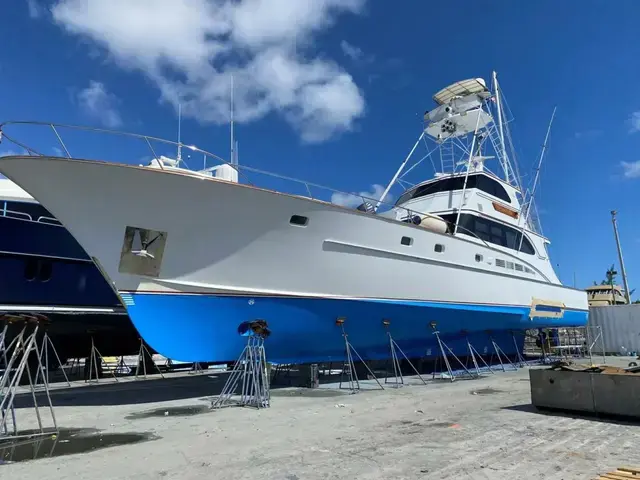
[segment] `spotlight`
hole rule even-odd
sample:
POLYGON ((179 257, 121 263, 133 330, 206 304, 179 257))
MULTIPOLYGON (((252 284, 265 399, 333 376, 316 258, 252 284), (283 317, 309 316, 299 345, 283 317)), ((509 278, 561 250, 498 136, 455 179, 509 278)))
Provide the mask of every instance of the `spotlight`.
POLYGON ((344 324, 346 320, 346 317, 339 317, 335 320, 335 324, 339 326, 344 324))

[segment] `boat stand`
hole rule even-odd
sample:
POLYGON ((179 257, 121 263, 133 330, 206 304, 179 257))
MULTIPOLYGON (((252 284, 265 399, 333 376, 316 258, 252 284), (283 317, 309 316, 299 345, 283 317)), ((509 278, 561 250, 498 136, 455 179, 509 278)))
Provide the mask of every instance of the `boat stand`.
POLYGON ((189 374, 200 374, 204 372, 204 370, 202 367, 200 362, 194 362, 188 373, 189 374))
POLYGON ((267 371, 266 357, 264 345, 264 340, 270 333, 264 321, 251 322, 250 330, 247 335, 247 343, 237 361, 218 398, 212 402, 211 408, 220 408, 233 405, 259 408, 266 408, 270 406, 270 386, 267 371), (232 396, 240 396, 239 401, 233 401, 232 396), (236 392, 240 386, 240 393, 236 392))
POLYGON ((0 370, 4 371, 6 368, 8 363, 7 354, 6 343, 5 341, 7 334, 9 323, 5 320, 2 331, 0 331, 0 370))
POLYGON ((45 378, 40 354, 37 343, 37 337, 43 317, 34 315, 23 314, 19 316, 12 316, 8 321, 12 323, 23 323, 23 328, 6 349, 7 357, 7 365, 0 378, 0 440, 9 437, 13 440, 36 436, 47 435, 58 432, 57 424, 48 386, 45 381, 44 385, 47 401, 47 406, 50 412, 53 427, 45 428, 37 399, 36 385, 30 369, 33 364, 29 360, 35 357, 37 370, 36 375, 40 374, 45 378), (20 434, 16 418, 16 411, 14 403, 22 379, 26 370, 26 372, 33 405, 38 424, 38 429, 27 434, 20 434))
POLYGON ((467 366, 470 358, 472 362, 478 378, 481 376, 481 370, 488 370, 490 373, 495 374, 495 372, 471 343, 468 337, 468 333, 465 331, 461 332, 464 334, 466 339, 469 356, 467 360, 467 366), (484 367, 479 367, 478 358, 484 365, 484 367))
MULTIPOLYGON (((489 339, 491 342, 496 356, 500 364, 500 366, 503 372, 506 372, 505 364, 510 365, 513 370, 517 370, 519 368, 513 364, 509 358, 499 346, 495 341, 492 336, 490 331, 488 331, 489 339), (507 362, 503 362, 503 358, 507 362)), ((493 364, 494 353, 492 353, 489 364, 493 364)))
MULTIPOLYGON (((71 386, 69 379, 64 369, 64 365, 62 363, 55 347, 47 332, 45 331, 40 352, 40 363, 43 364, 45 376, 43 378, 43 383, 49 384, 49 374, 50 370, 49 357, 50 348, 54 355, 58 365, 62 372, 68 387, 71 386), (43 358, 44 356, 44 363, 42 363, 43 358)), ((38 384, 39 376, 37 372, 34 384, 38 384)))
MULTIPOLYGON (((144 340, 140 337, 140 347, 138 357, 138 362, 136 367, 135 378, 138 379, 140 368, 142 364, 143 376, 146 380, 147 377, 147 369, 146 367, 147 359, 150 359, 151 363, 164 380, 165 376, 153 360, 153 357, 145 344, 144 340)), ((124 363, 122 358, 121 362, 124 363)))
MULTIPOLYGON (((93 335, 91 338, 91 348, 89 357, 85 359, 85 383, 99 382, 100 374, 104 372, 106 366, 108 367, 103 357, 95 345, 93 335), (88 370, 87 372, 86 363, 89 360, 88 370), (95 372, 95 379, 92 377, 95 372)), ((113 370, 111 374, 117 383, 119 381, 113 370)))
MULTIPOLYGON (((519 365, 519 367, 523 368, 527 366, 529 366, 528 365, 520 351, 516 338, 516 331, 513 330, 509 333, 511 333, 516 353, 516 359, 519 365)), ((526 333, 525 331, 525 335, 526 337, 526 333)))
POLYGON ((399 352, 410 366, 424 385, 428 385, 411 361, 408 358, 392 337, 389 327, 391 321, 386 319, 382 321, 389 340, 391 361, 393 366, 394 380, 389 382, 388 370, 385 379, 385 384, 390 383, 394 388, 398 388, 404 385, 404 380, 403 376, 397 351, 399 352))
POLYGON ((462 361, 458 358, 447 344, 442 340, 436 327, 436 323, 431 321, 430 325, 436 338, 441 355, 437 357, 435 368, 432 375, 432 379, 435 379, 437 373, 441 374, 445 372, 438 371, 440 358, 442 358, 447 369, 450 381, 453 382, 456 378, 456 377, 449 361, 449 355, 453 357, 458 363, 470 378, 476 378, 467 368, 462 361))
POLYGON ((339 389, 342 389, 343 379, 346 373, 348 381, 349 389, 352 394, 358 393, 360 390, 360 383, 357 374, 353 355, 354 353, 382 390, 384 390, 384 388, 373 372, 359 354, 348 339, 348 336, 345 330, 344 325, 346 318, 340 317, 335 322, 337 326, 340 326, 345 345, 345 358, 340 378, 339 389))

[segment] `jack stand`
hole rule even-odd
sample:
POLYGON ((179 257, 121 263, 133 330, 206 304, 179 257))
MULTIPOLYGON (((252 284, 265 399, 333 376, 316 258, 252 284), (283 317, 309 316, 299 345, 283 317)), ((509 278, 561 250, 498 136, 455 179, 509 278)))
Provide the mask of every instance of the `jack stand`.
POLYGON ((248 332, 244 332, 247 336, 247 344, 244 348, 223 388, 222 392, 212 404, 210 408, 219 408, 232 405, 245 406, 257 408, 266 408, 270 406, 270 386, 267 371, 266 357, 264 345, 264 339, 270 335, 266 322, 260 320, 247 323, 248 332), (236 392, 239 385, 241 386, 239 402, 232 402, 232 398, 236 392))
POLYGON ((399 351, 404 358, 414 371, 418 377, 426 386, 427 384, 411 361, 408 358, 392 337, 389 329, 390 321, 386 319, 382 321, 385 328, 389 339, 391 358, 394 374, 394 382, 388 382, 388 376, 385 376, 385 384, 391 383, 393 387, 398 388, 404 385, 404 380, 401 369, 400 363, 397 352, 399 351))
POLYGON ((518 346, 516 338, 516 332, 512 330, 511 332, 517 357, 516 358, 518 363, 521 368, 523 368, 527 366, 527 364, 522 355, 518 346))
MULTIPOLYGON (((515 370, 518 368, 510 361, 508 357, 495 341, 491 335, 491 332, 487 332, 489 335, 489 339, 491 342, 503 372, 506 372, 505 365, 502 360, 502 356, 510 366, 515 370)), ((493 357, 493 352, 489 362, 492 363, 493 357)))
POLYGON ((44 386, 54 429, 45 432, 36 395, 36 389, 29 366, 29 360, 33 354, 37 362, 37 371, 36 375, 41 374, 45 378, 37 343, 37 336, 41 322, 45 317, 31 315, 12 316, 9 321, 17 323, 19 321, 24 322, 24 326, 20 332, 13 340, 7 349, 10 353, 6 367, 0 379, 0 438, 10 436, 14 440, 42 435, 47 435, 58 432, 57 424, 48 386, 45 381, 44 386), (27 434, 21 435, 18 430, 14 402, 20 382, 26 369, 27 376, 33 404, 39 427, 35 434, 32 430, 27 434))
MULTIPOLYGON (((42 365, 42 358, 44 355, 44 371, 45 375, 43 378, 43 383, 49 384, 49 348, 51 348, 65 379, 67 386, 71 386, 69 379, 64 369, 64 365, 63 365, 52 341, 48 335, 48 331, 47 333, 46 330, 42 342, 42 348, 41 348, 39 361, 42 365)), ((39 375, 37 372, 34 384, 38 384, 39 375)))
MULTIPOLYGON (((100 374, 98 365, 100 365, 100 370, 104 372, 104 369, 107 365, 102 356, 95 345, 94 340, 92 335, 91 340, 91 349, 89 359, 88 374, 88 378, 85 379, 85 382, 93 382, 91 381, 99 382, 100 374), (96 376, 94 381, 93 376, 94 371, 96 376)), ((117 383, 119 381, 117 377, 116 378, 115 372, 112 371, 111 374, 117 383)), ((85 359, 85 364, 86 366, 87 359, 85 359)), ((85 372, 87 371, 85 367, 85 372)))
POLYGON ((350 388, 352 395, 360 391, 360 384, 357 375, 352 352, 356 354, 356 355, 376 382, 382 391, 385 389, 369 367, 364 361, 350 342, 344 328, 345 317, 339 317, 335 323, 342 328, 341 329, 345 344, 345 359, 341 373, 339 388, 342 389, 343 377, 346 371, 350 388))
POLYGON ((0 361, 3 361, 0 365, 1 368, 4 369, 6 368, 8 362, 7 357, 7 352, 5 340, 8 329, 8 323, 5 323, 4 327, 0 333, 0 361))
MULTIPOLYGON (((447 368, 449 376, 451 382, 453 382, 456 378, 451 367, 447 353, 453 357, 469 376, 471 378, 475 378, 474 376, 454 353, 448 345, 440 338, 438 329, 436 331, 436 323, 431 321, 430 325, 436 338, 440 351, 443 360, 447 368)), ((435 369, 432 376, 432 379, 435 379, 436 371, 435 369)), ((437 364, 440 358, 439 356, 435 366, 437 370, 437 364)), ((442 376, 443 372, 440 372, 442 376)))
POLYGON ((201 365, 200 362, 194 362, 188 374, 199 374, 204 372, 204 370, 201 365))
POLYGON ((124 356, 121 356, 116 367, 115 372, 117 374, 124 375, 128 375, 131 371, 131 370, 126 364, 124 360, 124 356))
POLYGON ((491 367, 487 363, 482 356, 477 350, 470 342, 467 335, 466 330, 461 333, 465 334, 469 353, 469 357, 471 358, 473 364, 476 371, 476 376, 479 378, 481 374, 479 365, 477 361, 478 357, 480 360, 488 370, 490 372, 495 375, 495 373, 491 367))
POLYGON ((147 371, 146 367, 147 359, 150 359, 151 363, 160 374, 163 379, 165 378, 159 367, 155 363, 151 354, 145 344, 143 339, 140 337, 140 346, 138 358, 138 363, 136 369, 135 377, 137 380, 140 368, 140 364, 142 364, 143 374, 144 378, 147 379, 147 371))

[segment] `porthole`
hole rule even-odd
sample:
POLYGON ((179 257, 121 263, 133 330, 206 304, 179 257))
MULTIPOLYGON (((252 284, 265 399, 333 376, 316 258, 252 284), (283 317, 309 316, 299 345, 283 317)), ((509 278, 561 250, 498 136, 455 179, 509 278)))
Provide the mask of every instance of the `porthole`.
POLYGON ((479 254, 476 254, 475 257, 475 261, 478 262, 482 262, 483 260, 483 255, 479 254))
POLYGON ((292 215, 290 219, 290 223, 291 225, 300 226, 302 227, 307 226, 308 222, 308 217, 297 215, 292 215))
POLYGON ((445 249, 444 245, 440 244, 435 244, 434 249, 435 252, 438 253, 443 253, 445 249))
POLYGON ((410 237, 403 236, 401 239, 401 244, 407 246, 411 246, 413 243, 413 239, 410 237))
POLYGON ((25 261, 24 277, 28 281, 32 281, 36 278, 38 271, 38 263, 36 259, 30 258, 25 261))
POLYGON ((52 274, 52 263, 49 261, 44 261, 40 264, 40 268, 38 274, 38 279, 42 282, 47 282, 51 280, 52 274))

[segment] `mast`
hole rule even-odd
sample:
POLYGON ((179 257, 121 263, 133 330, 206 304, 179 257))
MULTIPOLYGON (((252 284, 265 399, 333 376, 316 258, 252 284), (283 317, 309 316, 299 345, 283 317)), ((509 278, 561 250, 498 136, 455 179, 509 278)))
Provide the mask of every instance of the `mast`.
POLYGON ((502 110, 501 101, 500 97, 501 97, 498 84, 496 71, 493 71, 493 79, 495 96, 496 100, 496 104, 498 116, 498 125, 501 144, 502 156, 502 166, 505 173, 505 178, 508 183, 510 182, 510 175, 509 171, 507 154, 504 136, 503 125, 502 110))
MULTIPOLYGON (((620 265, 621 275, 622 273, 623 282, 627 304, 631 304, 630 295, 625 268, 624 265, 621 247, 618 233, 616 215, 617 213, 614 209, 612 212, 611 210, 613 228, 616 242, 620 265)), ((612 293, 613 291, 613 284, 612 286, 612 293)))

